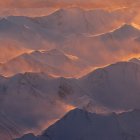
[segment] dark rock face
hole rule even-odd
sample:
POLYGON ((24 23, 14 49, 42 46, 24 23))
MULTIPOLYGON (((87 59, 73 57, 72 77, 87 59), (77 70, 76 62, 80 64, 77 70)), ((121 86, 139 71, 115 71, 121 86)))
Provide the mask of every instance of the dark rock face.
POLYGON ((71 111, 67 114, 60 120, 43 132, 41 136, 37 136, 36 139, 33 137, 26 135, 28 137, 23 137, 20 139, 16 139, 18 140, 95 140, 139 140, 140 138, 139 134, 140 132, 140 123, 136 123, 140 121, 140 110, 135 110, 131 112, 127 112, 119 114, 112 113, 110 114, 100 114, 90 113, 83 110, 77 109, 71 111))

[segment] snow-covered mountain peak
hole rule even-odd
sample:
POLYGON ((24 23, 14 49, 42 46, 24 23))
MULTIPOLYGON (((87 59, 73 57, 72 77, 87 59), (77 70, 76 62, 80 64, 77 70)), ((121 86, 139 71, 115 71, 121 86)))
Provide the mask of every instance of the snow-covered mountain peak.
POLYGON ((125 31, 133 31, 133 30, 137 31, 139 30, 132 25, 130 24, 124 24, 120 29, 120 30, 125 31))
POLYGON ((17 79, 15 78, 20 79, 27 79, 31 81, 35 80, 33 79, 39 79, 37 80, 42 79, 46 79, 47 80, 52 79, 56 79, 50 75, 47 74, 43 72, 37 73, 33 72, 35 73, 31 72, 26 72, 24 73, 20 73, 15 75, 11 77, 8 78, 17 79))
POLYGON ((85 86, 85 84, 88 91, 94 99, 99 103, 96 104, 101 104, 105 107, 110 108, 110 110, 114 109, 119 111, 120 110, 125 110, 137 108, 140 108, 140 103, 139 105, 140 97, 138 90, 139 91, 140 90, 139 85, 140 87, 140 65, 136 63, 130 62, 119 62, 108 66, 107 67, 98 69, 92 72, 86 76, 80 79, 83 81, 83 86, 85 86), (125 104, 124 102, 125 99, 125 104))
POLYGON ((136 28, 132 25, 128 24, 124 24, 118 28, 114 29, 113 30, 113 31, 103 34, 100 36, 98 37, 101 37, 104 41, 108 41, 109 39, 109 41, 113 39, 118 40, 120 41, 124 39, 128 40, 128 38, 131 38, 135 40, 136 38, 140 37, 140 30, 136 28))
POLYGON ((7 29, 15 30, 16 29, 20 31, 23 31, 23 28, 25 31, 29 29, 25 28, 23 24, 18 24, 18 20, 21 18, 23 20, 25 19, 23 18, 27 19, 24 17, 8 17, 6 18, 4 18, 0 19, 0 29, 2 30, 3 29, 5 31, 7 29), (15 18, 15 21, 13 21, 10 19, 9 18, 15 18))
POLYGON ((7 18, 3 18, 1 19, 0 20, 0 29, 2 30, 3 28, 3 30, 7 28, 12 28, 16 25, 15 24, 9 21, 8 20, 7 18))
POLYGON ((140 58, 133 58, 128 61, 138 64, 140 64, 140 58))
POLYGON ((52 49, 48 51, 46 51, 46 53, 54 55, 64 55, 64 54, 61 50, 57 49, 52 49))
POLYGON ((8 21, 7 18, 3 17, 5 18, 0 18, 0 22, 7 22, 8 21))
POLYGON ((77 7, 70 7, 68 8, 63 8, 58 10, 51 14, 53 15, 57 15, 61 16, 59 15, 64 16, 66 15, 71 16, 76 16, 82 13, 83 12, 85 11, 81 8, 77 7))
POLYGON ((128 24, 125 24, 123 25, 118 29, 114 31, 114 34, 119 36, 120 35, 125 35, 123 36, 127 35, 132 36, 133 35, 137 35, 135 36, 140 35, 140 30, 139 30, 132 25, 128 24))

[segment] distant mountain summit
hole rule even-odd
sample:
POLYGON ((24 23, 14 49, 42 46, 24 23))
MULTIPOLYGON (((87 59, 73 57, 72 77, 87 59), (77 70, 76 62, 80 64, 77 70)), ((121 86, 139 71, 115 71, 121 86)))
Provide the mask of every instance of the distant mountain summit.
POLYGON ((118 27, 117 29, 112 31, 112 32, 107 33, 102 36, 104 39, 108 39, 110 36, 110 40, 112 36, 112 39, 122 40, 125 39, 133 38, 133 39, 140 36, 140 30, 136 28, 132 25, 128 24, 126 24, 122 25, 119 29, 118 27))
POLYGON ((140 58, 133 58, 128 61, 138 64, 140 64, 140 58))
POLYGON ((117 27, 115 21, 118 20, 119 20, 119 26, 122 21, 122 17, 120 15, 120 19, 117 13, 110 13, 104 10, 84 10, 80 8, 76 7, 73 8, 61 9, 60 9, 50 15, 46 17, 42 17, 36 18, 33 20, 37 23, 41 25, 45 28, 55 30, 65 34, 74 33, 91 33, 96 34, 106 32, 109 30, 114 29, 111 27, 117 27), (103 25, 105 26, 102 26, 103 25))
MULTIPOLYGON (((12 46, 17 46, 21 48, 25 48, 33 51, 37 50, 41 50, 60 49, 68 54, 72 55, 77 57, 88 65, 87 69, 90 67, 99 67, 107 64, 117 62, 123 59, 119 55, 121 51, 120 48, 125 48, 126 46, 132 50, 126 49, 124 55, 130 52, 136 52, 140 42, 135 40, 139 38, 139 33, 134 29, 128 26, 118 29, 122 24, 127 23, 127 18, 121 13, 124 11, 119 10, 110 12, 105 10, 98 9, 90 10, 85 10, 75 7, 77 8, 72 8, 60 9, 49 15, 48 16, 32 18, 19 16, 11 16, 4 18, 0 18, 0 39, 6 42, 12 46), (112 50, 115 50, 117 52, 115 57, 105 59, 103 55, 98 50, 97 52, 96 47, 100 48, 103 52, 103 54, 110 53, 106 55, 112 57, 112 50), (97 57, 101 58, 95 61, 97 57)), ((3 60, 8 58, 9 54, 8 52, 4 52, 6 55, 3 60)), ((1 47, 6 46, 5 49, 9 46, 4 44, 0 41, 1 47)), ((12 58, 10 57, 8 60, 12 58)), ((24 52, 20 53, 23 54, 24 52)))
POLYGON ((30 53, 24 53, 10 60, 6 63, 5 63, 0 66, 0 74, 6 76, 12 76, 18 73, 33 72, 43 72, 52 75, 68 77, 79 75, 76 73, 80 73, 81 69, 85 69, 86 64, 80 60, 75 56, 69 55, 57 49, 51 49, 53 50, 45 51, 33 51, 30 53))
POLYGON ((140 104, 138 103, 140 99, 140 95, 138 91, 140 90, 138 85, 140 84, 140 66, 138 63, 130 62, 119 62, 108 66, 104 68, 98 69, 94 71, 82 78, 81 79, 83 86, 85 86, 92 98, 98 101, 100 101, 98 102, 104 105, 102 106, 107 106, 107 108, 114 109, 123 110, 125 109, 138 108, 140 104), (125 103, 124 101, 125 99, 125 103))

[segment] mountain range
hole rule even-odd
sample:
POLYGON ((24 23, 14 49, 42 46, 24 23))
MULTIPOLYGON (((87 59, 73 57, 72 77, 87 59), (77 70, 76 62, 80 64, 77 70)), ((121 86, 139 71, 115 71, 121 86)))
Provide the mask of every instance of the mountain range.
POLYGON ((52 75, 56 76, 73 77, 78 73, 80 73, 81 69, 85 70, 88 66, 76 56, 69 55, 61 51, 56 49, 51 49, 53 50, 45 51, 33 51, 30 53, 25 53, 18 56, 1 65, 0 68, 0 74, 6 76, 12 76, 18 73, 33 72, 43 72, 52 75))
MULTIPOLYGON (((66 9, 62 9, 58 10, 54 13, 53 13, 48 16, 32 18, 28 17, 16 16, 11 16, 3 18, 0 19, 0 39, 2 40, 1 45, 1 47, 6 45, 2 43, 7 42, 10 44, 14 44, 11 46, 17 46, 20 48, 31 50, 41 50, 60 49, 65 50, 67 47, 67 51, 73 49, 71 50, 75 49, 74 53, 78 51, 74 46, 81 46, 81 52, 83 53, 85 47, 83 46, 87 46, 87 49, 85 51, 89 52, 92 51, 89 47, 96 48, 93 38, 89 40, 89 36, 100 36, 101 34, 105 34, 121 26, 125 23, 131 24, 131 21, 128 21, 128 19, 131 19, 128 15, 124 17, 123 10, 118 10, 110 12, 109 12, 105 10, 85 10, 78 8, 70 8, 66 9), (85 39, 85 42, 81 41, 85 39)), ((8 60, 12 57, 8 58, 8 55, 6 55, 5 59, 8 60)), ((5 54, 10 53, 5 51, 5 54)), ((72 55, 74 54, 72 53, 67 53, 72 55)), ((15 57, 14 56, 12 56, 13 59, 15 57)), ((81 59, 86 59, 85 57, 81 59)), ((24 53, 26 52, 21 52, 24 53)), ((86 54, 82 55, 83 56, 86 54)))
POLYGON ((139 122, 140 110, 140 61, 139 57, 140 51, 140 29, 133 21, 135 13, 130 11, 126 14, 127 8, 125 8, 112 11, 99 9, 89 10, 84 10, 81 8, 73 8, 59 9, 47 16, 39 17, 34 17, 12 16, 0 18, 0 139, 5 140, 87 140, 93 139, 100 140, 140 140, 139 130, 140 126, 139 122))
MULTIPOLYGON (((7 116, 9 121, 6 125, 0 127, 1 137, 7 133, 9 134, 6 140, 10 140, 24 133, 30 132, 35 132, 44 129, 48 126, 47 124, 52 121, 53 122, 64 115, 68 111, 76 107, 81 108, 90 112, 102 113, 109 112, 124 112, 135 109, 140 109, 140 95, 138 91, 140 90, 140 65, 134 61, 134 63, 132 60, 127 62, 119 62, 108 66, 103 68, 98 69, 94 71, 89 74, 78 79, 70 78, 58 78, 49 76, 44 73, 32 73, 18 74, 9 78, 1 77, 0 82, 0 88, 1 112, 7 116), (14 134, 13 130, 19 132, 14 134), (51 110, 49 109, 51 106, 51 110), (1 133, 4 131, 5 133, 1 133), (41 107, 44 106, 44 108, 41 107)), ((0 123, 6 122, 8 121, 3 121, 4 117, 0 123)))

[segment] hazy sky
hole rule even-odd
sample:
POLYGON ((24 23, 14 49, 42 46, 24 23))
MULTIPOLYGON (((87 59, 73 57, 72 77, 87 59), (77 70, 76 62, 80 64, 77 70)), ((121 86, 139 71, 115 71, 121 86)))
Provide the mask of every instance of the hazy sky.
POLYGON ((1 0, 0 3, 0 16, 7 15, 24 15, 35 16, 46 15, 50 13, 59 8, 64 8, 73 6, 74 7, 81 7, 85 9, 103 8, 115 9, 125 7, 133 8, 135 7, 139 7, 140 5, 140 0, 1 0))
POLYGON ((71 5, 84 6, 82 7, 90 6, 88 7, 93 6, 111 6, 115 4, 115 5, 128 6, 133 5, 139 2, 139 0, 3 0, 5 1, 0 1, 0 6, 3 7, 7 8, 11 7, 14 8, 12 7, 17 8, 21 7, 23 8, 27 7, 30 8, 37 7, 35 8, 39 7, 37 8, 44 7, 58 7, 71 5))

